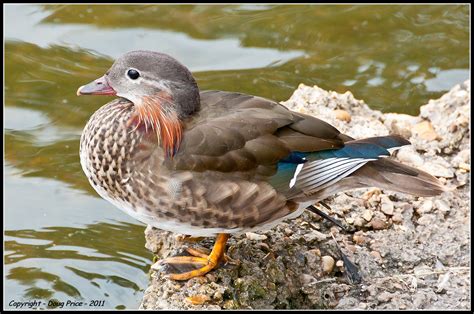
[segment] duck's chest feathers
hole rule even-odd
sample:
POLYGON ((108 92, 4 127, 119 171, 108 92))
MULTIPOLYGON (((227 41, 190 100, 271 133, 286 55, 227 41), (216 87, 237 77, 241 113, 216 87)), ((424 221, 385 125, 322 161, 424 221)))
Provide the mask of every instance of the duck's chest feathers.
POLYGON ((91 117, 82 134, 80 146, 80 155, 81 165, 92 186, 102 197, 112 202, 119 207, 133 207, 133 200, 140 196, 142 185, 145 186, 152 181, 161 181, 165 179, 160 177, 160 154, 156 154, 157 141, 146 137, 154 136, 134 128, 129 122, 134 113, 134 109, 131 103, 121 100, 116 100, 102 107, 91 117), (151 162, 156 165, 154 174, 149 176, 148 171, 151 162), (154 153, 153 160, 149 157, 154 153))

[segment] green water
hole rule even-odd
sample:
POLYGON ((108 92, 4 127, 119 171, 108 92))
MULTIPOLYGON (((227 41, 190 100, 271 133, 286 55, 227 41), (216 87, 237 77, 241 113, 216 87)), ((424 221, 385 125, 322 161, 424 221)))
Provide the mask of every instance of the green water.
POLYGON ((76 97, 75 92, 78 87, 102 75, 119 55, 134 49, 158 50, 175 56, 193 71, 201 88, 238 91, 280 100, 287 100, 300 82, 340 92, 349 91, 379 110, 417 114, 419 106, 441 95, 451 87, 469 78, 469 7, 459 5, 426 5, 408 6, 296 5, 286 6, 254 5, 214 6, 168 5, 6 5, 5 10, 5 180, 5 307, 11 308, 10 301, 42 300, 47 305, 48 301, 105 301, 102 307, 79 307, 84 309, 137 308, 148 281, 147 274, 152 256, 144 247, 144 226, 99 198, 90 186, 80 167, 78 152, 80 134, 89 116, 110 98, 102 97, 76 97))

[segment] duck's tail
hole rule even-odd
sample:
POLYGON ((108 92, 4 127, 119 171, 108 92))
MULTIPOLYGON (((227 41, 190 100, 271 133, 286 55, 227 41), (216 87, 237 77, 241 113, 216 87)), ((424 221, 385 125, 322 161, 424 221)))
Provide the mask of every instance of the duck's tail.
POLYGON ((378 160, 369 162, 352 174, 352 178, 357 178, 360 182, 367 186, 373 186, 398 192, 406 193, 418 196, 435 196, 449 190, 436 178, 424 171, 408 166, 387 158, 383 158, 378 160))

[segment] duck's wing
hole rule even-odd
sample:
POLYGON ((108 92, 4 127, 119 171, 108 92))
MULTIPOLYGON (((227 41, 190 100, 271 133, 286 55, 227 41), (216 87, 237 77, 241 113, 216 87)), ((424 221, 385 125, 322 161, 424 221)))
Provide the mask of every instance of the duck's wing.
POLYGON ((192 118, 186 125, 182 143, 172 162, 173 169, 197 171, 215 171, 227 173, 238 173, 252 174, 259 177, 273 175, 277 170, 279 161, 288 157, 293 151, 304 152, 312 152, 343 147, 343 140, 338 130, 320 119, 290 111, 285 107, 273 101, 259 97, 236 93, 217 91, 207 91, 201 93, 201 111, 192 118))

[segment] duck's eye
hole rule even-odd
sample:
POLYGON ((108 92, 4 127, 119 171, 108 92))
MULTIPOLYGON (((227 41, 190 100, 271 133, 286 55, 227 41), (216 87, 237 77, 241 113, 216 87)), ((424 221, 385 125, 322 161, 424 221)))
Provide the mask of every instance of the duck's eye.
POLYGON ((137 70, 133 69, 129 69, 127 72, 128 77, 133 80, 136 80, 140 75, 140 74, 137 70))

